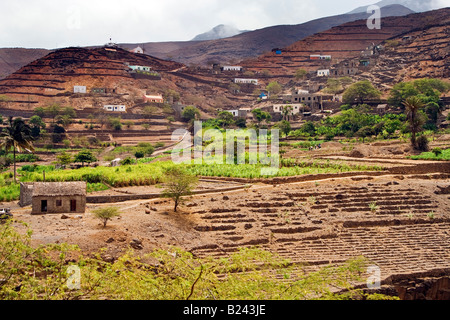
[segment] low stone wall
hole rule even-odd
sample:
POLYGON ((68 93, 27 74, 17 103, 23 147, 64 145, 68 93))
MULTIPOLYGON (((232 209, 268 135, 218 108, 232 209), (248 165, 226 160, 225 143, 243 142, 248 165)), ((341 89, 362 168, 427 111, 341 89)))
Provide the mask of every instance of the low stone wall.
MULTIPOLYGON (((99 204, 104 203, 113 203, 129 201, 138 200, 147 200, 156 199, 161 197, 161 193, 149 193, 147 194, 132 194, 114 195, 92 196, 87 196, 87 203, 99 204)), ((221 192, 233 191, 243 189, 247 186, 241 185, 239 186, 207 190, 199 190, 192 193, 194 195, 214 193, 221 192)))

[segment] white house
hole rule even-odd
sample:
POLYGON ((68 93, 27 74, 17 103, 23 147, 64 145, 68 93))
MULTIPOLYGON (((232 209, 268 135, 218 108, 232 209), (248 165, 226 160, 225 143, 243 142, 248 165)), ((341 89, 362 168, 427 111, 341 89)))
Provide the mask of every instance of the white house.
POLYGON ((73 92, 76 93, 83 93, 83 94, 87 93, 87 91, 86 86, 74 86, 73 88, 73 92))
POLYGON ((128 67, 134 71, 138 71, 149 72, 151 71, 151 67, 147 66, 132 65, 128 65, 130 66, 128 67))
POLYGON ((142 54, 144 53, 143 49, 139 46, 135 48, 130 50, 130 52, 138 54, 142 54))
POLYGON ((325 76, 329 76, 330 74, 330 70, 328 69, 322 69, 317 71, 317 76, 321 77, 325 76))
POLYGON ((235 80, 234 78, 234 83, 249 84, 258 85, 258 79, 252 79, 240 78, 236 78, 235 80))
POLYGON ((292 107, 290 114, 293 115, 295 115, 299 113, 303 110, 304 105, 302 104, 274 104, 273 107, 273 112, 276 113, 283 113, 283 110, 285 106, 289 106, 292 107))
POLYGON ((228 112, 232 114, 233 114, 234 117, 238 117, 239 115, 239 110, 225 110, 228 112))
POLYGON ((331 55, 310 55, 310 59, 313 60, 331 60, 331 55))
POLYGON ((126 106, 124 105, 105 105, 104 108, 106 111, 117 112, 126 112, 126 106))
POLYGON ((148 95, 144 94, 144 102, 149 103, 149 102, 154 103, 164 103, 164 97, 163 99, 162 95, 148 95))
POLYGON ((243 69, 243 67, 239 66, 223 66, 222 69, 224 71, 242 71, 243 69))

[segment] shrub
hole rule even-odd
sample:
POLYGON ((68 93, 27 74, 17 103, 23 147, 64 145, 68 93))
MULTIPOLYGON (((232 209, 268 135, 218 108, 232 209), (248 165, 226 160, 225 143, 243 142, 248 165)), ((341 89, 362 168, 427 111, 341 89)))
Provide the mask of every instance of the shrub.
POLYGON ((94 217, 102 221, 104 229, 105 227, 106 229, 107 222, 113 218, 116 217, 120 216, 119 208, 115 207, 106 207, 104 208, 99 208, 93 211, 94 215, 94 217))
POLYGON ((120 162, 121 165, 131 165, 135 163, 135 161, 129 157, 126 158, 121 161, 120 162))
POLYGON ((442 149, 440 148, 434 148, 432 151, 436 157, 439 157, 442 153, 442 149))
POLYGON ((416 142, 417 144, 417 149, 421 151, 428 151, 429 149, 429 142, 427 137, 423 135, 422 135, 418 137, 416 142))
POLYGON ((196 177, 191 175, 181 168, 176 167, 172 167, 165 170, 165 188, 162 194, 164 198, 165 197, 170 198, 174 200, 174 212, 177 212, 177 206, 183 201, 182 197, 186 196, 191 194, 198 181, 196 177))
POLYGON ((145 154, 144 151, 140 150, 139 150, 134 153, 134 154, 137 159, 139 159, 144 158, 145 154))

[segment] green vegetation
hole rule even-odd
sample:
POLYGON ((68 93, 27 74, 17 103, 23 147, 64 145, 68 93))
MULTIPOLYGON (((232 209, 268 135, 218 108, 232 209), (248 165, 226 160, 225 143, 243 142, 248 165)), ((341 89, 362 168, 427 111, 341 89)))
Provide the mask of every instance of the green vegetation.
POLYGON ((360 105, 343 111, 338 115, 329 117, 317 122, 307 122, 300 127, 301 128, 290 133, 292 136, 298 138, 313 138, 317 139, 323 137, 327 140, 331 140, 334 136, 349 137, 357 136, 362 137, 379 136, 383 138, 390 138, 397 130, 400 134, 407 131, 405 124, 406 117, 403 113, 398 115, 392 114, 388 114, 381 116, 376 114, 370 113, 368 105, 360 105))
POLYGON ((73 162, 77 162, 82 163, 82 165, 83 167, 85 163, 91 163, 97 161, 97 158, 93 155, 91 151, 87 150, 82 150, 74 157, 73 162))
POLYGON ((266 86, 266 90, 268 91, 270 95, 277 95, 282 92, 282 86, 276 81, 272 81, 266 86))
POLYGON ((441 160, 450 161, 450 149, 444 149, 446 150, 441 150, 441 152, 436 154, 435 152, 425 152, 419 155, 415 156, 411 156, 410 158, 414 160, 441 160))
POLYGON ((352 104, 354 103, 363 104, 365 100, 370 99, 379 99, 381 94, 378 90, 374 88, 372 84, 368 80, 364 80, 353 84, 346 89, 343 95, 343 99, 344 103, 352 104))
MULTIPOLYGON (((49 182, 72 181, 86 181, 88 192, 101 191, 113 187, 122 187, 152 185, 163 183, 168 169, 177 167, 194 176, 209 176, 245 178, 263 178, 272 176, 262 174, 260 170, 268 166, 261 164, 244 164, 240 165, 228 164, 189 164, 177 165, 170 161, 159 161, 151 163, 146 163, 157 159, 153 158, 144 158, 137 161, 132 159, 132 164, 119 167, 83 167, 79 169, 56 169, 52 166, 27 165, 18 170, 21 182, 36 182, 43 181, 43 174, 45 170, 45 180, 49 182)), ((343 163, 326 161, 300 162, 290 159, 282 159, 282 166, 275 175, 275 177, 290 176, 309 174, 334 173, 354 171, 373 171, 382 170, 382 167, 348 165, 343 163)), ((2 173, 0 177, 0 201, 11 201, 19 199, 19 185, 13 183, 13 173, 2 173)), ((248 153, 246 156, 248 161, 248 153)))
POLYGON ((187 122, 198 119, 200 116, 200 112, 196 107, 192 106, 189 106, 185 107, 182 113, 182 119, 187 122))
POLYGON ((31 127, 20 118, 13 119, 11 116, 8 121, 8 125, 0 134, 1 141, 0 146, 2 148, 7 152, 11 149, 13 150, 14 176, 14 180, 17 184, 16 171, 16 152, 21 152, 26 151, 30 153, 34 151, 33 143, 33 139, 31 131, 31 127))
POLYGON ((390 297, 366 294, 362 290, 353 288, 352 283, 365 281, 364 274, 370 262, 360 256, 339 265, 331 265, 309 273, 298 271, 290 261, 258 248, 243 248, 227 257, 219 258, 215 257, 199 258, 178 248, 171 248, 167 250, 157 250, 140 258, 131 249, 112 264, 101 259, 100 254, 84 256, 78 247, 65 244, 42 245, 36 248, 31 246, 31 229, 22 235, 13 227, 11 221, 0 226, 0 261, 0 300, 96 300, 100 299, 117 300, 294 300, 321 299, 331 300, 346 299, 396 299, 390 297), (330 288, 339 288, 346 291, 342 295, 334 292, 330 288), (158 261, 151 265, 145 261, 158 261))

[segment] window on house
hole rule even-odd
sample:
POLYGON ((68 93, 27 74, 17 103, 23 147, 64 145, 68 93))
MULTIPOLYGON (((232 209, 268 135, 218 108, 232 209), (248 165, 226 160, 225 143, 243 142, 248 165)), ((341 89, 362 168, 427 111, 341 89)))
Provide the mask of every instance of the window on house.
POLYGON ((56 205, 57 207, 61 207, 62 205, 62 200, 58 199, 60 200, 56 200, 56 205))

